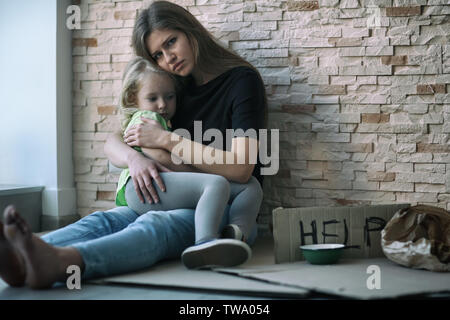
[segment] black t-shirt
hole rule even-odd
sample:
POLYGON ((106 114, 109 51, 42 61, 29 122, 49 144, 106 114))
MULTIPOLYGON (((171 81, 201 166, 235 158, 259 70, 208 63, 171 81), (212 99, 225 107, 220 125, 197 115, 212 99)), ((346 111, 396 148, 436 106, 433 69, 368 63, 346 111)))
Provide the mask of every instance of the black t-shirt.
MULTIPOLYGON (((226 129, 241 129, 245 132, 249 129, 254 129, 258 135, 260 129, 264 129, 265 110, 264 85, 255 71, 248 67, 236 67, 225 72, 216 78, 200 86, 196 86, 193 80, 188 83, 180 97, 175 114, 171 121, 174 130, 180 128, 187 129, 190 134, 191 140, 207 145, 215 142, 208 140, 204 141, 203 135, 207 129, 218 129, 222 134, 223 140, 222 145, 224 150, 231 151, 231 137, 227 139, 226 129), (194 121, 201 121, 201 142, 194 134, 194 121)), ((261 164, 258 156, 253 174, 262 185, 261 164)), ((242 136, 238 133, 233 136, 242 136)))

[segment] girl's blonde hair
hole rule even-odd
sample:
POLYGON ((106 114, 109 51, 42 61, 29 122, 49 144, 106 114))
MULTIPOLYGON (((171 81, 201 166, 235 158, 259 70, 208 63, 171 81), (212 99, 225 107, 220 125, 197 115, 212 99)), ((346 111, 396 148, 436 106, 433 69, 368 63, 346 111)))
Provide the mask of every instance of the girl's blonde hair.
MULTIPOLYGON (((119 108, 121 116, 121 128, 123 132, 129 123, 134 113, 138 111, 137 96, 141 86, 142 81, 145 76, 149 76, 149 73, 154 73, 168 76, 173 79, 172 75, 154 66, 147 60, 141 57, 134 57, 127 65, 124 71, 122 81, 122 89, 119 102, 119 108)), ((174 86, 175 88, 175 81, 174 86)))
MULTIPOLYGON (((175 30, 183 32, 187 37, 193 50, 196 64, 201 71, 209 74, 213 73, 220 74, 233 68, 241 66, 249 67, 255 71, 262 83, 262 79, 257 69, 244 59, 232 51, 222 46, 202 24, 188 11, 179 5, 166 1, 155 1, 146 9, 141 12, 136 20, 132 37, 132 45, 137 56, 143 57, 157 66, 157 64, 152 57, 147 48, 146 40, 151 33, 156 30, 175 30)), ((264 93, 265 116, 267 119, 267 98, 264 93)), ((181 82, 185 79, 176 78, 181 82)))

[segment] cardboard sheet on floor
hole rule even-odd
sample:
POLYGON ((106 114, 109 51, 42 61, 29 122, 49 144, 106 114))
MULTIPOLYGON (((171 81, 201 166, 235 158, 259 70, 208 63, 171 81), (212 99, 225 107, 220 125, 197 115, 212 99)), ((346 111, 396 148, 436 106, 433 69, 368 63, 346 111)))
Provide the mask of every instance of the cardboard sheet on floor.
MULTIPOLYGON (((205 270, 188 270, 182 265, 180 261, 168 261, 159 263, 148 270, 90 281, 96 283, 134 284, 137 285, 160 286, 175 288, 193 289, 197 289, 220 292, 246 294, 257 296, 271 297, 302 298, 309 294, 308 290, 301 288, 269 283, 259 280, 236 276, 235 274, 227 274, 205 270)), ((260 240, 254 245, 252 259, 243 266, 250 268, 274 264, 273 249, 269 240, 260 240)), ((283 266, 279 267, 275 265, 276 270, 284 270, 283 266)))
MULTIPOLYGON (((441 292, 447 292, 450 296, 450 274, 411 269, 400 266, 385 258, 361 259, 343 259, 338 264, 322 266, 312 265, 305 261, 299 261, 291 263, 275 264, 273 239, 259 239, 253 248, 253 258, 245 264, 235 268, 217 268, 213 271, 200 271, 188 270, 178 261, 169 261, 160 263, 144 271, 101 279, 103 283, 116 283, 180 288, 209 290, 219 292, 236 292, 269 297, 286 297, 299 298, 311 296, 314 292, 347 298, 366 299, 386 299, 441 292), (380 289, 369 289, 367 283, 370 277, 375 275, 373 267, 368 270, 368 266, 378 266, 380 273, 380 289)), ((376 282, 371 280, 369 286, 376 286, 376 282)))
POLYGON ((219 268, 214 271, 233 274, 250 279, 255 279, 286 286, 308 289, 318 293, 335 295, 346 298, 367 299, 380 299, 395 298, 445 292, 450 296, 450 273, 440 273, 408 268, 396 264, 385 258, 374 258, 372 259, 357 259, 341 260, 338 264, 330 265, 312 265, 305 261, 271 266, 248 267, 244 266, 240 268, 219 268), (376 278, 379 274, 379 281, 376 278))
POLYGON ((161 263, 146 271, 112 277, 105 278, 97 282, 101 283, 130 284, 190 289, 198 289, 219 292, 246 294, 254 296, 296 298, 305 297, 309 292, 303 288, 281 286, 277 284, 273 284, 238 276, 209 271, 203 271, 187 270, 180 262, 168 262, 161 263))

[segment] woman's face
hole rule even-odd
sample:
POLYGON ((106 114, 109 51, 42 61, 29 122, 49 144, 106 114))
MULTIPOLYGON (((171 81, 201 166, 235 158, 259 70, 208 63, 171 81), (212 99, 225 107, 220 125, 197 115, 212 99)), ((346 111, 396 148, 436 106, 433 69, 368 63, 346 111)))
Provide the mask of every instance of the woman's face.
POLYGON ((176 112, 176 94, 173 80, 167 75, 152 73, 148 73, 140 82, 140 87, 137 96, 137 104, 140 110, 147 110, 159 113, 165 120, 170 120, 176 112))
POLYGON ((166 29, 164 30, 155 30, 147 37, 146 42, 147 48, 151 56, 162 69, 173 74, 185 77, 193 73, 195 66, 195 57, 189 40, 183 32, 175 30, 166 29))

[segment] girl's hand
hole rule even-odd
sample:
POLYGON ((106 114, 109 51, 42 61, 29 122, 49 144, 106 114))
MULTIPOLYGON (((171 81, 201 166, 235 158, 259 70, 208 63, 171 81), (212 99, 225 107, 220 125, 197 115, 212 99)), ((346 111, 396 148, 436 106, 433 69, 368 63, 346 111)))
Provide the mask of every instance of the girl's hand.
POLYGON ((157 148, 161 148, 160 142, 160 138, 164 132, 166 132, 158 122, 141 116, 142 123, 134 126, 127 130, 127 132, 124 136, 124 142, 132 147, 157 148))
POLYGON ((159 198, 157 193, 152 183, 153 178, 161 191, 165 192, 165 186, 158 172, 168 172, 172 171, 155 161, 150 159, 139 153, 136 153, 128 162, 128 166, 130 171, 130 175, 133 180, 136 193, 143 204, 144 202, 143 195, 151 205, 152 202, 159 203, 159 198))

